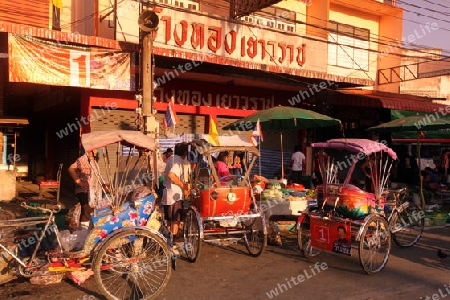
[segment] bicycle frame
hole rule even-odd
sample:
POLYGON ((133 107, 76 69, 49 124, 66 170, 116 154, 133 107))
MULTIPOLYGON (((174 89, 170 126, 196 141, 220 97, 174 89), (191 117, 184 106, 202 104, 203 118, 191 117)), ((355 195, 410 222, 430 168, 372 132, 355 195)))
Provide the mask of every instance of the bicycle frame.
MULTIPOLYGON (((55 222, 53 214, 60 211, 60 207, 58 204, 58 209, 54 210, 36 207, 28 206, 24 201, 21 206, 28 209, 38 210, 44 212, 51 214, 47 217, 39 217, 23 218, 12 220, 0 221, 0 226, 5 227, 19 227, 32 225, 45 224, 45 225, 36 243, 36 246, 31 257, 30 262, 36 258, 38 250, 50 226, 55 233, 60 250, 62 255, 63 251, 58 229, 55 222)), ((15 259, 18 263, 24 267, 28 266, 16 255, 6 247, 0 242, 0 247, 15 259)))

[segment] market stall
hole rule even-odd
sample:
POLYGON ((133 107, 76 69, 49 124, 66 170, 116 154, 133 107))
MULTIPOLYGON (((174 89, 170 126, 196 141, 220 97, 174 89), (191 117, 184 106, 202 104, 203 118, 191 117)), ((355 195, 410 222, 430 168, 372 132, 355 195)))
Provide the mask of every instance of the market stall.
POLYGON ((281 231, 291 231, 296 230, 296 225, 298 218, 306 208, 317 205, 314 190, 305 189, 303 185, 298 184, 285 186, 277 181, 273 180, 264 183, 264 189, 254 187, 254 191, 259 192, 259 200, 257 203, 264 214, 269 232, 271 233, 272 241, 268 240, 274 244, 282 244, 278 233, 281 231))

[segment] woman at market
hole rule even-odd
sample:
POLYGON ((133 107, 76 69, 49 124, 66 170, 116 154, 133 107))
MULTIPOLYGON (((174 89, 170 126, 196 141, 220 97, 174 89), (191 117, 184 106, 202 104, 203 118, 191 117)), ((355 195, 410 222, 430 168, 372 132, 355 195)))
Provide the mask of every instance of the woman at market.
POLYGON ((227 163, 226 162, 229 155, 229 153, 225 151, 226 152, 220 152, 217 157, 217 160, 215 164, 215 167, 218 173, 218 176, 221 182, 221 183, 230 180, 230 175, 227 163))

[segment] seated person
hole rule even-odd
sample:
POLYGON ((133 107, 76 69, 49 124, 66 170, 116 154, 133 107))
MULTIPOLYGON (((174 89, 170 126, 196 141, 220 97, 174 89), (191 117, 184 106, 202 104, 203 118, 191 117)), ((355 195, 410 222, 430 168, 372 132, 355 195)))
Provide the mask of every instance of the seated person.
POLYGON ((226 181, 230 180, 230 175, 228 167, 226 163, 226 160, 228 156, 228 152, 220 152, 217 158, 215 165, 218 174, 219 180, 220 178, 221 183, 228 182, 226 181))
POLYGON ((435 190, 438 188, 439 184, 438 176, 437 175, 434 171, 434 170, 429 167, 426 167, 424 171, 422 172, 423 180, 424 187, 430 190, 435 190))

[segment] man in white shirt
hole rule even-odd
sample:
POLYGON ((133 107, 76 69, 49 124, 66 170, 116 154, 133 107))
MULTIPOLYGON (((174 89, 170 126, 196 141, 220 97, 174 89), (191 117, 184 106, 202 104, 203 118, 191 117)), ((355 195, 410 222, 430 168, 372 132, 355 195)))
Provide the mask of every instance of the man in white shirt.
POLYGON ((291 179, 293 183, 301 184, 302 182, 302 175, 303 165, 305 165, 305 156, 300 150, 300 146, 295 146, 293 155, 292 155, 290 167, 291 167, 291 179))
POLYGON ((175 146, 174 156, 173 154, 166 162, 166 166, 164 180, 163 184, 165 188, 162 200, 162 204, 164 205, 164 212, 165 218, 168 222, 169 228, 174 236, 178 233, 178 230, 181 219, 182 211, 182 200, 186 197, 189 190, 189 185, 185 178, 185 169, 186 159, 188 152, 188 144, 184 143, 180 143, 175 146))

